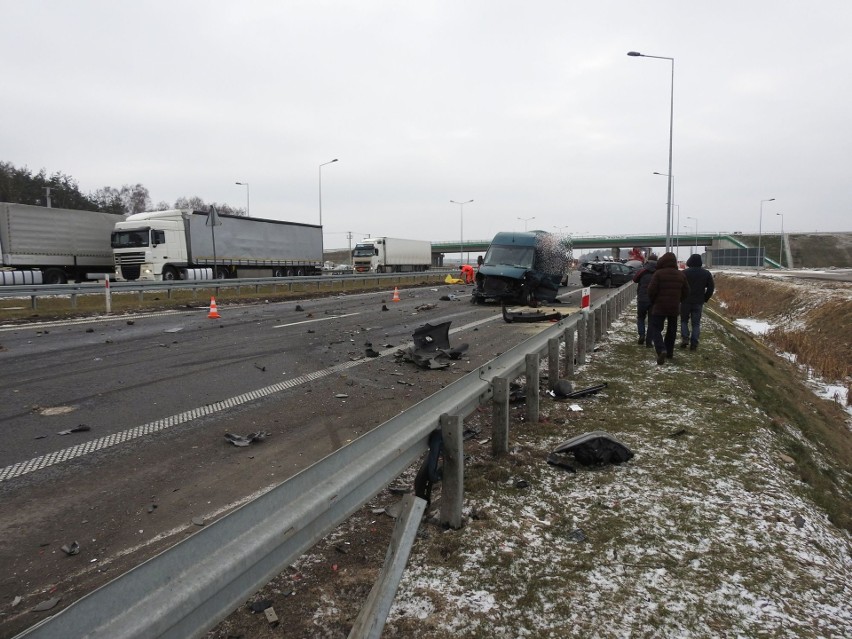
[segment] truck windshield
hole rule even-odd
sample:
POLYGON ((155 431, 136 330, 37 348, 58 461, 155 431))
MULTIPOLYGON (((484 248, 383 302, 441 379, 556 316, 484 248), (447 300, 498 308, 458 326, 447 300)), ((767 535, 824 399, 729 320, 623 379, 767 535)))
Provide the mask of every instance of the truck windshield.
POLYGON ((534 262, 534 247, 528 246, 493 245, 488 248, 485 258, 484 263, 490 265, 508 265, 523 268, 532 269, 534 262))
POLYGON ((126 248, 145 247, 149 246, 149 229, 142 229, 140 230, 130 230, 114 231, 111 235, 111 244, 112 248, 126 248))
POLYGON ((369 245, 361 246, 356 245, 356 246, 353 252, 353 257, 371 257, 377 254, 377 251, 373 245, 369 245))

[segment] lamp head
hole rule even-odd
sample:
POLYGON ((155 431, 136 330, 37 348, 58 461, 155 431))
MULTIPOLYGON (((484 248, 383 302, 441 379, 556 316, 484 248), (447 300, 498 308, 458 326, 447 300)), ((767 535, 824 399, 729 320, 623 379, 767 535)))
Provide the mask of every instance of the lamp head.
POLYGON ((639 53, 641 52, 634 51, 630 51, 626 54, 629 56, 634 57, 640 57, 644 54, 639 53))

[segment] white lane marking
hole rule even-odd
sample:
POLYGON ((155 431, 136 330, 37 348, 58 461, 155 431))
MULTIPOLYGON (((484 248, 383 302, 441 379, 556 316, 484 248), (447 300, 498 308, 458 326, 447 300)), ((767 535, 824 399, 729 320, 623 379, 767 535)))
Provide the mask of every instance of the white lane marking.
POLYGON ((314 318, 306 320, 279 325, 273 326, 273 328, 279 328, 293 326, 303 324, 343 318, 358 315, 361 313, 359 312, 331 316, 319 318, 314 318))
MULTIPOLYGON (((374 360, 376 358, 366 358, 358 360, 345 362, 331 367, 313 372, 217 402, 192 409, 103 437, 8 466, 0 469, 0 482, 84 456, 91 453, 131 441, 143 436, 158 432, 174 426, 190 422, 196 419, 206 417, 328 376, 374 360)), ((455 334, 495 320, 502 319, 502 315, 497 314, 463 325, 449 332, 455 334)), ((398 347, 387 348, 380 352, 381 358, 413 344, 409 342, 398 347)))

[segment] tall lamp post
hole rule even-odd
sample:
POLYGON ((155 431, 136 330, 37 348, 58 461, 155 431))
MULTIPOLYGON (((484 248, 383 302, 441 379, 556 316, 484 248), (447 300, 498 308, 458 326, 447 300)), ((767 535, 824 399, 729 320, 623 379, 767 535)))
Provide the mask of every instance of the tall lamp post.
MULTIPOLYGON (((652 174, 662 176, 669 177, 671 181, 670 192, 670 200, 671 204, 669 208, 669 222, 670 222, 674 237, 671 242, 679 249, 679 238, 681 226, 680 223, 679 205, 674 204, 674 176, 656 171, 652 174), (676 222, 671 216, 670 209, 677 207, 677 218, 676 222)), ((674 250, 677 256, 677 250, 673 247, 668 250, 674 250)))
POLYGON ((673 135, 673 103, 674 81, 674 57, 656 56, 643 54, 635 51, 631 51, 626 54, 632 57, 642 57, 669 60, 671 63, 671 80, 669 145, 668 168, 667 212, 666 231, 666 249, 668 252, 671 248, 671 227, 672 213, 671 209, 673 192, 672 189, 672 157, 673 135))
POLYGON ((333 160, 323 163, 319 165, 319 225, 322 226, 322 189, 321 185, 322 183, 321 179, 322 173, 322 167, 329 164, 333 163, 338 162, 338 159, 333 159, 333 160))
POLYGON ((246 187, 246 196, 247 202, 246 213, 246 217, 250 217, 250 210, 249 208, 250 200, 249 183, 236 181, 235 184, 237 185, 241 185, 246 187))
POLYGON ((523 221, 525 226, 524 232, 525 231, 526 233, 527 229, 527 225, 528 221, 534 220, 536 216, 534 216, 527 218, 523 218, 519 217, 516 219, 523 221))
POLYGON ((686 219, 691 219, 694 221, 695 225, 694 234, 695 232, 695 243, 694 252, 697 253, 698 235, 698 219, 694 217, 690 216, 686 216, 686 219))
POLYGON ((473 199, 463 202, 461 202, 450 200, 450 203, 452 203, 460 205, 460 246, 459 244, 460 252, 460 263, 464 262, 463 245, 463 206, 474 201, 473 199))
POLYGON ((762 237, 762 214, 763 206, 764 202, 770 202, 775 200, 775 198, 768 198, 760 201, 760 207, 759 230, 758 240, 757 255, 757 269, 759 270, 762 265, 762 260, 760 256, 761 243, 762 237))
POLYGON ((776 213, 776 215, 781 217, 781 232, 779 252, 779 266, 782 266, 782 261, 784 241, 784 213, 776 213))

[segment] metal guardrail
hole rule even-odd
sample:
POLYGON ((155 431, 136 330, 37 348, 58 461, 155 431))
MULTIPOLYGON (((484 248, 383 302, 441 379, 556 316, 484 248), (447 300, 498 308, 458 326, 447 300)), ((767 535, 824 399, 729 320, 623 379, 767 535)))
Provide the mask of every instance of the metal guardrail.
MULTIPOLYGON (((112 293, 138 293, 141 301, 145 293, 161 293, 165 291, 170 298, 172 291, 183 290, 214 290, 217 295, 221 289, 236 288, 238 293, 241 288, 249 289, 254 288, 255 292, 259 292, 261 288, 285 288, 289 293, 293 291, 294 286, 298 286, 300 291, 313 286, 320 290, 332 283, 353 281, 363 283, 373 281, 377 284, 383 280, 406 281, 431 276, 438 278, 445 276, 448 271, 438 268, 429 271, 382 274, 373 273, 341 275, 335 274, 281 278, 243 278, 212 280, 132 281, 110 282, 109 288, 112 293)), ((39 297, 50 297, 63 296, 70 297, 72 307, 76 307, 76 297, 82 295, 105 294, 105 284, 100 282, 87 282, 55 285, 37 284, 0 286, 0 298, 31 298, 31 308, 37 309, 39 297)))
MULTIPOLYGON (((554 338, 566 339, 573 346, 578 323, 592 338, 588 341, 578 332, 577 346, 591 351, 595 333, 600 336, 636 293, 632 282, 598 300, 589 315, 580 312, 563 319, 290 478, 272 490, 204 528, 193 535, 18 635, 18 639, 89 638, 130 639, 182 639, 201 636, 405 471, 428 449, 428 434, 439 428, 443 414, 465 417, 493 397, 494 379, 512 379, 526 371, 527 354, 547 355, 554 338)), ((586 358, 578 352, 580 364, 586 358)))

